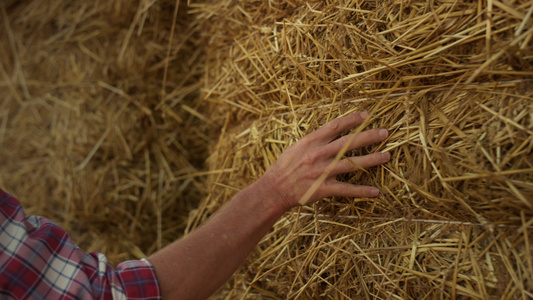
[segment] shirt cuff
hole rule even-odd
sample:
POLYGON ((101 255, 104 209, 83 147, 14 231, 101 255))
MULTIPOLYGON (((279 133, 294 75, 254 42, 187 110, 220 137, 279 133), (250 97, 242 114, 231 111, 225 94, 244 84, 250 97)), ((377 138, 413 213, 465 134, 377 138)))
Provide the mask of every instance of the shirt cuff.
POLYGON ((143 259, 139 260, 133 260, 120 263, 115 270, 121 283, 122 287, 118 287, 112 286, 113 299, 118 299, 122 298, 119 291, 123 291, 127 299, 161 299, 160 294, 160 288, 158 283, 153 265, 147 259, 143 259))

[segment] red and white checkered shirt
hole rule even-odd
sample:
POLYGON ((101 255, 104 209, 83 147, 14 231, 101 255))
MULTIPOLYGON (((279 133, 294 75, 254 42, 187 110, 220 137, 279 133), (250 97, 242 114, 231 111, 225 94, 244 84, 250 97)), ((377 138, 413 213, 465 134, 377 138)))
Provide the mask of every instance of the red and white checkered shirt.
POLYGON ((26 216, 18 200, 0 189, 0 299, 9 299, 160 299, 160 290, 153 266, 147 260, 127 261, 119 264, 115 270, 109 265, 105 256, 100 253, 86 253, 76 246, 64 230, 46 218, 35 216, 26 216))

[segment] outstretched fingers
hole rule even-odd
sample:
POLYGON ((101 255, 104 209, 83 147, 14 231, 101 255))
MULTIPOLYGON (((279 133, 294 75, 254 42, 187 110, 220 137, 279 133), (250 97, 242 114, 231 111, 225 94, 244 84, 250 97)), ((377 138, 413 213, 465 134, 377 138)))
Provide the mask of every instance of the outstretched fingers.
POLYGON ((383 153, 379 152, 380 153, 374 153, 362 156, 352 157, 345 158, 336 163, 335 167, 331 170, 331 175, 336 175, 353 172, 359 170, 365 169, 386 163, 390 160, 391 154, 388 152, 383 153))
POLYGON ((352 113, 343 117, 333 120, 329 122, 324 126, 309 135, 309 137, 316 138, 322 143, 328 143, 335 138, 341 134, 363 123, 366 118, 368 117, 368 113, 366 111, 360 112, 352 113))
POLYGON ((368 112, 356 112, 331 121, 286 150, 267 171, 264 176, 269 187, 273 182, 283 207, 290 207, 300 204, 309 204, 328 196, 355 197, 376 197, 380 193, 376 187, 357 185, 337 181, 336 176, 343 173, 347 173, 380 165, 390 160, 390 153, 375 153, 362 156, 347 157, 337 162, 337 155, 344 151, 349 151, 383 141, 388 137, 388 131, 384 129, 373 129, 350 134, 337 138, 342 134, 362 124, 368 116, 368 112))
POLYGON ((384 140, 388 137, 388 130, 384 129, 371 129, 363 132, 350 134, 343 137, 334 141, 327 145, 325 151, 331 155, 335 155, 348 144, 346 151, 350 151, 376 143, 380 142, 384 140))
POLYGON ((323 189, 322 193, 329 196, 350 197, 354 197, 358 198, 363 197, 377 197, 380 192, 378 188, 371 186, 356 185, 342 182, 334 180, 335 181, 329 181, 324 182, 323 189))

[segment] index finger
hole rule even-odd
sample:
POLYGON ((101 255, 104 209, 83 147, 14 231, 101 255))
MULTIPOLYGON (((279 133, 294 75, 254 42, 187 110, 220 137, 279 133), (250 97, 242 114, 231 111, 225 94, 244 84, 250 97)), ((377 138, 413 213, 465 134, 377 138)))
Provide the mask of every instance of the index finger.
POLYGON ((368 112, 364 111, 352 113, 343 117, 333 120, 329 122, 322 127, 309 135, 318 139, 324 143, 328 143, 341 134, 363 123, 368 116, 368 112))

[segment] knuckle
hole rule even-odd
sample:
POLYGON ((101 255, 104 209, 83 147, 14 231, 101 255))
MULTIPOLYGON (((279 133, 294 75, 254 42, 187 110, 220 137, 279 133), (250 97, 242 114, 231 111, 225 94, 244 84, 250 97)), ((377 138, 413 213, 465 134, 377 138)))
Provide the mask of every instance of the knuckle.
POLYGON ((338 162, 337 166, 338 166, 337 168, 339 172, 339 174, 346 173, 350 171, 350 165, 346 158, 344 159, 339 162, 338 162))
POLYGON ((344 162, 344 167, 347 172, 353 171, 359 169, 359 167, 353 160, 349 159, 345 159, 344 162))
POLYGON ((331 131, 335 132, 339 129, 340 125, 339 121, 338 120, 335 120, 331 121, 326 124, 326 128, 331 131))
POLYGON ((340 139, 341 143, 343 146, 347 144, 351 144, 356 143, 358 139, 358 135, 349 135, 345 136, 340 139))
POLYGON ((340 196, 347 196, 351 194, 351 186, 348 184, 339 184, 336 188, 336 194, 340 196))
POLYGON ((320 140, 320 132, 318 131, 316 131, 306 136, 298 142, 303 146, 301 147, 309 147, 314 144, 318 141, 320 140))
POLYGON ((310 165, 312 165, 314 162, 314 158, 312 154, 306 154, 303 158, 303 159, 302 163, 304 167, 310 165))
POLYGON ((308 164, 314 164, 318 162, 321 159, 322 155, 321 151, 317 150, 313 150, 304 155, 304 162, 308 164))
POLYGON ((327 191, 331 192, 331 191, 334 187, 334 183, 336 183, 336 180, 335 180, 327 179, 329 180, 325 180, 322 184, 323 189, 327 191))

